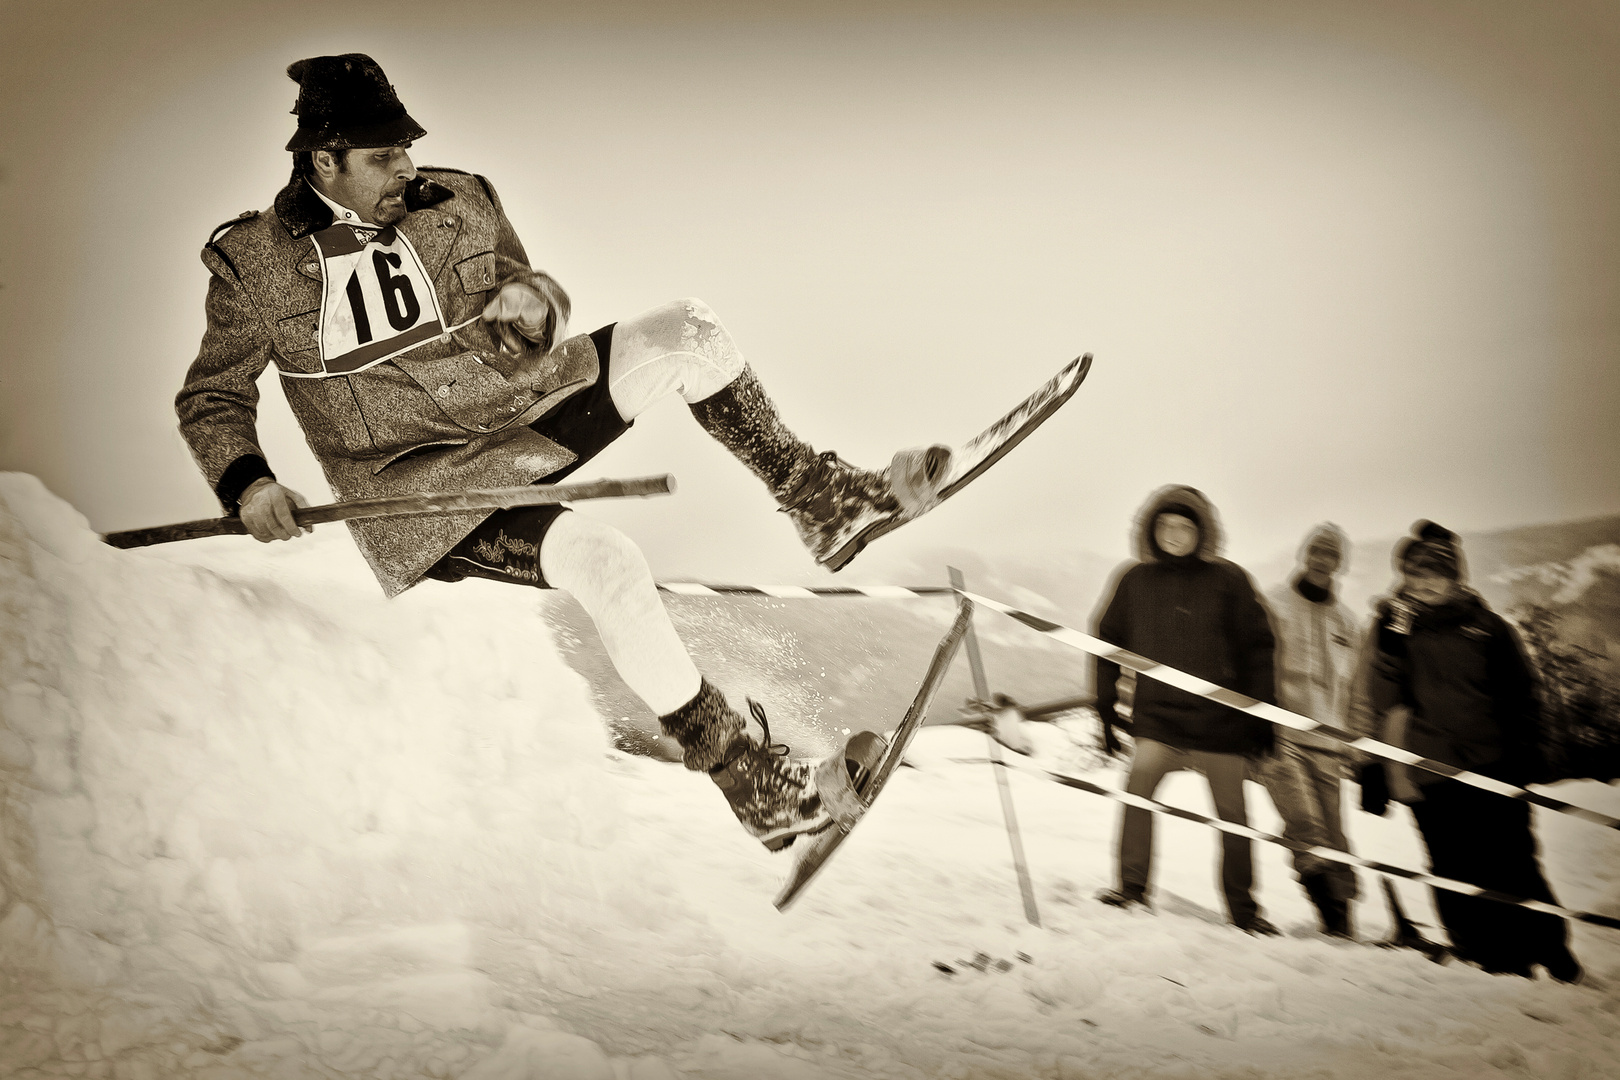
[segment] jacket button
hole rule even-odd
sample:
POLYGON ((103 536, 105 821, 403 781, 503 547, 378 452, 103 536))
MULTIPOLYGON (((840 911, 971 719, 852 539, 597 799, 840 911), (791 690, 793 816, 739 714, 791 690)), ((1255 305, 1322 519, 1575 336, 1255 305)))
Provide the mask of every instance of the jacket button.
POLYGON ((458 220, 453 216, 446 215, 443 223, 445 227, 454 227, 458 220))
POLYGON ((313 262, 310 262, 303 265, 302 269, 307 273, 316 273, 319 268, 317 263, 313 262))
POLYGON ((437 392, 440 397, 448 397, 451 392, 451 387, 447 384, 439 387, 437 392))

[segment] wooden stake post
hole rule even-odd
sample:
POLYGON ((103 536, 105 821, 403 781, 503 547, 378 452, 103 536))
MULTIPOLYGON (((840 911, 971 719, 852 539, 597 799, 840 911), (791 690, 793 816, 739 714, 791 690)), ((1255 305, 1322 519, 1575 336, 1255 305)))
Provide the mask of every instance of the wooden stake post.
MULTIPOLYGON (((1026 917, 1029 923, 1037 928, 1041 926, 1030 875, 1028 870, 1005 766, 999 745, 991 734, 986 732, 989 753, 996 779, 1026 917)), ((991 698, 975 632, 971 623, 966 632, 965 643, 973 679, 976 697, 988 706, 991 698)), ((960 570, 954 567, 948 567, 951 584, 954 590, 966 591, 965 580, 960 570)))

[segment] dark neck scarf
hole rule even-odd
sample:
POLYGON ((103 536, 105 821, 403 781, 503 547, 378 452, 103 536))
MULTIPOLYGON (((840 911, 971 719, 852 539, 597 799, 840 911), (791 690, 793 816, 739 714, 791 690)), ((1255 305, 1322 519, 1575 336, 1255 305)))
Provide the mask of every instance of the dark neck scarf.
POLYGON ((1309 582, 1302 574, 1294 581, 1294 588, 1301 596, 1310 602, 1319 604, 1329 602, 1333 596, 1333 591, 1331 579, 1328 587, 1320 587, 1309 582))

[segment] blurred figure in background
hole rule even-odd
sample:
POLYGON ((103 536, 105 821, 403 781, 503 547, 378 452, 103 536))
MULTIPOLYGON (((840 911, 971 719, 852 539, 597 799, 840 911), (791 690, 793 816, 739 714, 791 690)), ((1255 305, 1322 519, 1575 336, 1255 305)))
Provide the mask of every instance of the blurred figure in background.
MULTIPOLYGON (((1396 594, 1376 604, 1376 620, 1365 641, 1361 672, 1366 686, 1356 696, 1351 720, 1356 731, 1436 760, 1521 787, 1540 778, 1539 707, 1533 675, 1516 632, 1466 585, 1465 567, 1457 535, 1429 521, 1419 521, 1393 552, 1400 579, 1396 594)), ((1380 784, 1397 800, 1409 803, 1428 850, 1432 873, 1520 898, 1556 903, 1539 863, 1529 804, 1407 766, 1373 762, 1364 767, 1364 806, 1375 813, 1380 784)), ((1568 948, 1568 926, 1560 917, 1488 899, 1435 889, 1434 902, 1457 956, 1491 972, 1531 977, 1537 963, 1559 982, 1578 982, 1584 972, 1568 948)))
MULTIPOLYGON (((1274 702, 1274 639, 1268 616, 1246 571, 1218 555, 1222 536, 1213 506, 1198 489, 1173 485, 1154 491, 1135 521, 1138 560, 1121 575, 1098 620, 1096 635, 1116 645, 1260 700, 1274 702)), ((1206 775, 1220 819, 1247 825, 1243 786, 1249 758, 1272 752, 1273 732, 1270 724, 1148 677, 1135 680, 1131 725, 1135 749, 1125 790, 1150 799, 1167 773, 1190 768, 1206 775)), ((1113 906, 1145 905, 1151 870, 1154 825, 1152 813, 1136 807, 1124 808, 1119 845, 1119 886, 1097 897, 1113 906)), ((1260 914, 1252 894, 1253 870, 1251 843, 1248 838, 1222 833, 1221 880, 1231 922, 1250 933, 1273 935, 1279 931, 1260 914)), ((1117 752, 1119 665, 1099 658, 1095 663, 1096 703, 1108 751, 1117 752)))
MULTIPOLYGON (((1290 580, 1265 594, 1276 635, 1276 701, 1281 707, 1336 727, 1346 727, 1359 632, 1356 618, 1337 595, 1336 577, 1344 567, 1349 544, 1338 526, 1326 522, 1314 528, 1301 547, 1298 567, 1290 580)), ((1341 811, 1341 779, 1351 767, 1351 757, 1341 741, 1323 735, 1284 728, 1277 732, 1277 750, 1256 771, 1284 822, 1285 839, 1348 852, 1341 811)), ((1351 938, 1350 903, 1359 892, 1354 867, 1305 851, 1295 851, 1292 862, 1301 885, 1319 913, 1323 932, 1333 936, 1351 938)))

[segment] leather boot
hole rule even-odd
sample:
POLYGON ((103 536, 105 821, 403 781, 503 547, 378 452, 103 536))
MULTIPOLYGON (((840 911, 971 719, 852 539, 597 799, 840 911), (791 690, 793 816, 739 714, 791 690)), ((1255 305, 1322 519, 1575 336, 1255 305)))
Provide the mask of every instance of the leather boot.
POLYGON ((831 568, 838 569, 851 558, 846 549, 866 528, 925 509, 933 493, 927 490, 928 480, 943 475, 951 454, 946 447, 934 447, 906 459, 905 482, 897 492, 889 469, 878 471, 857 468, 830 451, 818 453, 784 424, 752 368, 745 367, 736 379, 716 393, 689 406, 699 424, 765 483, 781 509, 792 518, 800 538, 818 563, 828 564, 841 552, 846 554, 831 568))
POLYGON ((693 700, 660 720, 663 730, 683 746, 686 768, 706 772, 722 791, 738 820, 769 850, 776 851, 792 843, 797 836, 824 828, 832 822, 816 791, 814 781, 815 761, 789 759, 787 745, 771 742, 764 709, 750 700, 751 711, 762 727, 758 742, 745 732, 746 723, 726 701, 722 693, 705 679, 693 700))

